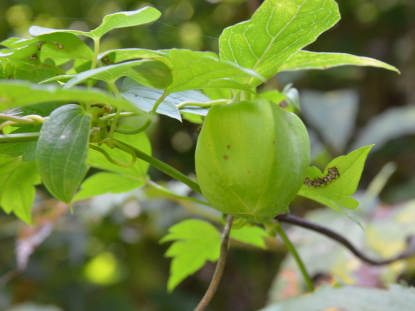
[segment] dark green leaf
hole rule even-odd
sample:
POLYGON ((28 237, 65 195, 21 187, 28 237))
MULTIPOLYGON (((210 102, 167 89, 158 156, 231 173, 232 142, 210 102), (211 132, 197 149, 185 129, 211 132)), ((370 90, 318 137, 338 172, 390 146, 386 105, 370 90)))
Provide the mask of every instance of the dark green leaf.
POLYGON ((88 166, 86 164, 91 116, 85 113, 82 107, 73 104, 69 104, 61 107, 53 111, 48 120, 43 124, 37 147, 37 156, 39 171, 43 182, 49 191, 58 199, 69 204, 88 170, 88 166))

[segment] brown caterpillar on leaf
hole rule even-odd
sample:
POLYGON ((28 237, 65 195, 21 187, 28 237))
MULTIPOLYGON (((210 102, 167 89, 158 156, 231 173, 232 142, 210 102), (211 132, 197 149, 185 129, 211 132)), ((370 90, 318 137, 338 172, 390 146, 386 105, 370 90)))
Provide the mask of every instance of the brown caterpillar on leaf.
POLYGON ((324 185, 327 185, 327 183, 332 181, 336 179, 338 177, 340 177, 340 174, 337 168, 335 167, 330 167, 332 168, 328 168, 328 172, 325 177, 317 178, 312 180, 308 178, 305 179, 304 184, 308 186, 309 187, 316 187, 314 188, 320 187, 324 185))

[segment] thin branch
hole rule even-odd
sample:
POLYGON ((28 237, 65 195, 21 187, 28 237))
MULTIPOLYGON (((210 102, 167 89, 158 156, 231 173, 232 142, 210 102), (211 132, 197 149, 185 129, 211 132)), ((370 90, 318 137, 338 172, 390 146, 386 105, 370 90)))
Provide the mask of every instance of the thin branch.
POLYGON ((215 293, 222 277, 225 265, 228 250, 229 238, 233 220, 233 216, 227 214, 226 223, 223 232, 222 236, 222 240, 220 248, 220 255, 216 266, 215 271, 208 289, 202 299, 198 305, 193 311, 203 311, 208 305, 215 293))
POLYGON ((138 158, 152 165, 161 171, 172 177, 177 180, 182 182, 188 186, 194 191, 201 194, 201 190, 198 184, 190 179, 185 175, 179 171, 167 164, 155 158, 154 158, 138 149, 123 142, 116 140, 120 143, 132 150, 138 158))
POLYGON ((314 289, 313 283, 307 271, 303 262, 296 249, 291 242, 288 237, 285 233, 280 224, 279 223, 275 230, 281 238, 289 251, 294 258, 298 266, 306 284, 308 289, 311 293, 314 289))
POLYGON ((40 135, 40 133, 20 133, 16 134, 8 134, 0 135, 0 144, 3 143, 11 143, 22 142, 37 141, 40 135))
POLYGON ((278 221, 288 223, 308 229, 322 234, 338 242, 344 246, 348 249, 357 257, 366 263, 376 266, 384 265, 388 264, 404 259, 411 257, 415 255, 415 238, 411 236, 407 241, 407 249, 396 257, 384 260, 377 260, 370 258, 364 254, 356 248, 345 238, 341 235, 327 228, 315 223, 309 221, 302 218, 291 215, 281 214, 275 217, 278 221))

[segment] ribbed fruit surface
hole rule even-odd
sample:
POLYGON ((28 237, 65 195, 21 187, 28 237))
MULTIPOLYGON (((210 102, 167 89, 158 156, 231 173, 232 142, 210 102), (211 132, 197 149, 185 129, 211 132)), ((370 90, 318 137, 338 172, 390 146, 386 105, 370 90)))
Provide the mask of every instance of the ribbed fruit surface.
POLYGON ((211 108, 204 122, 199 136, 195 154, 197 179, 203 194, 212 206, 223 213, 230 214, 255 222, 264 222, 274 217, 286 209, 299 190, 304 181, 307 168, 310 161, 310 146, 307 131, 301 120, 294 114, 286 111, 277 105, 266 100, 246 101, 223 105, 216 105, 211 108))

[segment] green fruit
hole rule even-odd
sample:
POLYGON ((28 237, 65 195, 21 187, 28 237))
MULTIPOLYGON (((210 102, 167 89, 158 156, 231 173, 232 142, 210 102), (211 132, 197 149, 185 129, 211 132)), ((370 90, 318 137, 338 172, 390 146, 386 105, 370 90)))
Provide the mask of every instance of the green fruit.
POLYGON ((249 101, 213 106, 207 115, 200 133, 196 149, 196 169, 197 177, 202 193, 212 206, 223 213, 234 215, 255 222, 264 222, 274 217, 285 210, 296 195, 305 180, 305 176, 310 160, 310 146, 307 131, 301 120, 294 114, 286 111, 277 105, 263 99, 255 101, 249 101))

